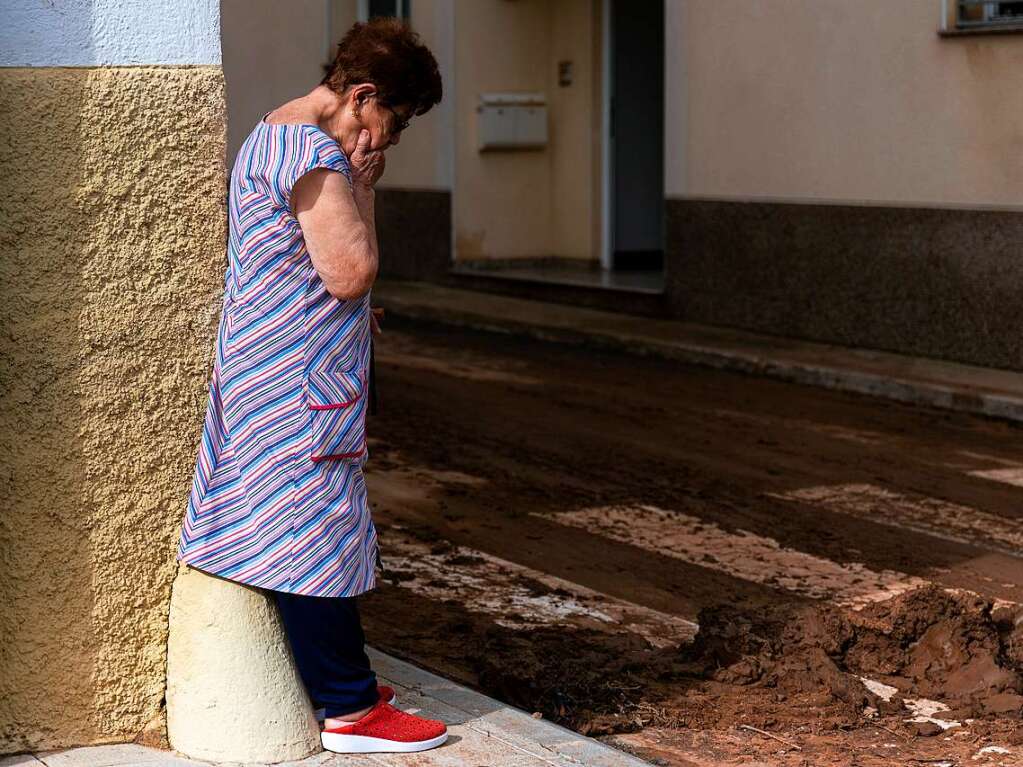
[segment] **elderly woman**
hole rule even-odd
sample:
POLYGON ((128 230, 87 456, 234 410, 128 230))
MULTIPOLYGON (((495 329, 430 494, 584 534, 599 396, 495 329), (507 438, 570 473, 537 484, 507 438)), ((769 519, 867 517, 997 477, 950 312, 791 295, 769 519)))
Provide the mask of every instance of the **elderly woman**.
POLYGON ((413 716, 394 707, 394 690, 378 684, 366 653, 356 596, 374 588, 379 552, 362 469, 368 457, 365 439, 371 335, 378 330, 370 310, 370 291, 379 267, 374 215, 374 186, 384 170, 384 150, 397 143, 413 116, 423 114, 441 99, 442 87, 435 58, 406 25, 392 18, 355 24, 342 40, 328 73, 316 88, 266 114, 255 126, 237 153, 230 180, 228 263, 206 418, 176 559, 206 572, 271 591, 277 603, 301 678, 324 720, 323 747, 336 752, 419 751, 441 744, 448 736, 443 722, 413 716))

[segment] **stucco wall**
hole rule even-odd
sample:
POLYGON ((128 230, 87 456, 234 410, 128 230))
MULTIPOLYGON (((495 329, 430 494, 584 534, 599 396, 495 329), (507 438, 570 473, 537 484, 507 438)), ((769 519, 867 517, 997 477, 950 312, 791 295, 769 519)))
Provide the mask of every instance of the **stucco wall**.
POLYGON ((226 213, 224 207, 224 86, 220 66, 0 69, 0 167, 4 168, 5 192, 0 199, 0 313, 4 329, 0 367, 3 510, 0 526, 3 577, 0 581, 0 752, 132 739, 151 720, 159 721, 163 697, 169 592, 176 569, 173 555, 194 464, 222 289, 226 213))
POLYGON ((595 59, 599 59, 600 31, 593 0, 562 0, 551 5, 552 21, 551 49, 548 62, 551 144, 551 186, 550 195, 552 214, 550 253, 557 256, 584 259, 597 258, 591 221, 599 210, 600 189, 599 166, 595 165, 594 146, 600 143, 600 115, 592 110, 600 92, 600 80, 595 78, 595 59), (573 62, 573 83, 567 86, 558 85, 557 63, 564 60, 573 62))
POLYGON ((215 65, 220 63, 219 20, 219 0, 95 0, 1 0, 0 9, 0 66, 82 66, 152 64, 200 64, 215 65))
POLYGON ((510 3, 487 0, 470 4, 458 4, 456 18, 456 162, 454 199, 455 257, 459 259, 548 255, 551 236, 550 186, 551 182, 549 150, 478 153, 475 110, 482 91, 547 91, 551 27, 547 4, 541 0, 510 3))
POLYGON ((667 296, 674 313, 694 321, 990 366, 1023 369, 1023 349, 1018 338, 1023 280, 1018 255, 1023 212, 1023 96, 1016 74, 1023 70, 1023 34, 940 38, 940 0, 793 0, 783 3, 752 3, 741 0, 671 0, 666 7, 666 90, 667 296))
POLYGON ((789 0, 785 2, 750 2, 746 0, 672 0, 667 3, 666 186, 667 196, 926 204, 1023 205, 1023 94, 1018 75, 1023 69, 1023 35, 996 35, 939 38, 940 0, 789 0))

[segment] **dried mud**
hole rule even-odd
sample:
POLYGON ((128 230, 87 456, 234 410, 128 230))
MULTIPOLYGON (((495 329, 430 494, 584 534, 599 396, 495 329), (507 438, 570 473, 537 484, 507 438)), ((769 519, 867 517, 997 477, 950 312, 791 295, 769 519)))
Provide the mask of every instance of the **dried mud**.
MULTIPOLYGON (((747 724, 768 728, 813 721, 822 729, 851 728, 871 714, 900 715, 906 711, 905 699, 934 698, 951 706, 946 719, 1018 716, 1023 707, 1023 612, 1002 608, 993 613, 991 600, 930 586, 855 611, 822 603, 732 604, 703 608, 698 615, 699 630, 693 642, 659 650, 634 634, 561 626, 512 631, 464 608, 457 599, 416 607, 417 625, 411 629, 381 618, 408 610, 409 597, 396 588, 408 574, 391 570, 380 589, 367 598, 370 632, 387 648, 405 656, 414 647, 414 657, 449 674, 456 668, 461 679, 496 697, 589 735, 625 732, 644 726, 726 727, 741 718, 747 724), (861 676, 898 689, 887 700, 867 689, 861 676)), ((540 595, 553 591, 536 581, 522 581, 540 595)), ((464 554, 447 560, 452 566, 466 562, 464 554)), ((445 544, 434 544, 434 552, 443 553, 445 544)))
POLYGON ((701 610, 696 640, 680 652, 687 672, 695 677, 763 691, 762 724, 774 724, 794 714, 805 721, 805 714, 793 711, 807 704, 840 727, 857 722, 868 706, 883 714, 897 714, 905 709, 904 698, 940 699, 955 710, 944 718, 963 719, 1023 710, 1023 609, 1016 613, 1006 608, 992 616, 992 602, 970 594, 954 594, 936 586, 928 586, 854 612, 825 604, 763 606, 751 611, 740 605, 722 605, 701 610), (859 677, 866 677, 899 690, 887 700, 868 690, 859 677))
MULTIPOLYGON (((382 413, 371 421, 371 458, 367 473, 385 568, 377 588, 362 599, 368 642, 531 712, 638 754, 656 764, 886 765, 945 760, 950 764, 1023 765, 1023 559, 987 548, 983 529, 974 542, 961 516, 955 542, 922 531, 780 499, 803 488, 858 483, 894 488, 906 496, 926 491, 963 509, 977 508, 1017 531, 1023 489, 970 476, 993 461, 1023 466, 1018 430, 1011 425, 660 363, 433 328, 387 330, 387 345, 378 356, 382 413), (784 587, 785 579, 738 577, 708 561, 682 561, 555 522, 561 512, 643 503, 704 520, 716 535, 753 533, 823 560, 906 574, 929 584, 854 608, 784 587), (484 554, 700 625, 694 639, 659 648, 642 636, 571 612, 539 623, 481 608, 443 569, 478 567, 484 554), (430 586, 393 556, 400 535, 414 539, 441 560, 430 586)), ((555 603, 575 597, 519 572, 513 586, 555 603)))

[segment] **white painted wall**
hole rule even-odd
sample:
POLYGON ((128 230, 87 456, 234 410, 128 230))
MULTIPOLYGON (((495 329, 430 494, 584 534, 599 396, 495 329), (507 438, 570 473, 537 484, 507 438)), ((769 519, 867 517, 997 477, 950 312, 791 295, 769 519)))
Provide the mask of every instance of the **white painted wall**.
POLYGON ((10 67, 154 65, 217 65, 221 63, 220 40, 220 5, 218 0, 39 0, 0 0, 0 66, 10 67))
POLYGON ((1023 206, 1023 35, 1011 34, 946 38, 938 36, 941 3, 937 0, 667 0, 667 195, 674 196, 941 205, 1023 206))

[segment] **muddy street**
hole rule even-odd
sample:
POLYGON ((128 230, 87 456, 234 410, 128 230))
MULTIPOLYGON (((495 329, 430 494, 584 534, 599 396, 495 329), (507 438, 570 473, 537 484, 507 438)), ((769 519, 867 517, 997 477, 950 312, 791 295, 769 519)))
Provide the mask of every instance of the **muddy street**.
POLYGON ((385 572, 361 602, 368 643, 520 707, 663 765, 767 764, 780 765, 1023 764, 1023 431, 1006 423, 619 354, 431 326, 413 326, 388 318, 375 349, 380 411, 368 420, 370 456, 366 471, 385 572))

